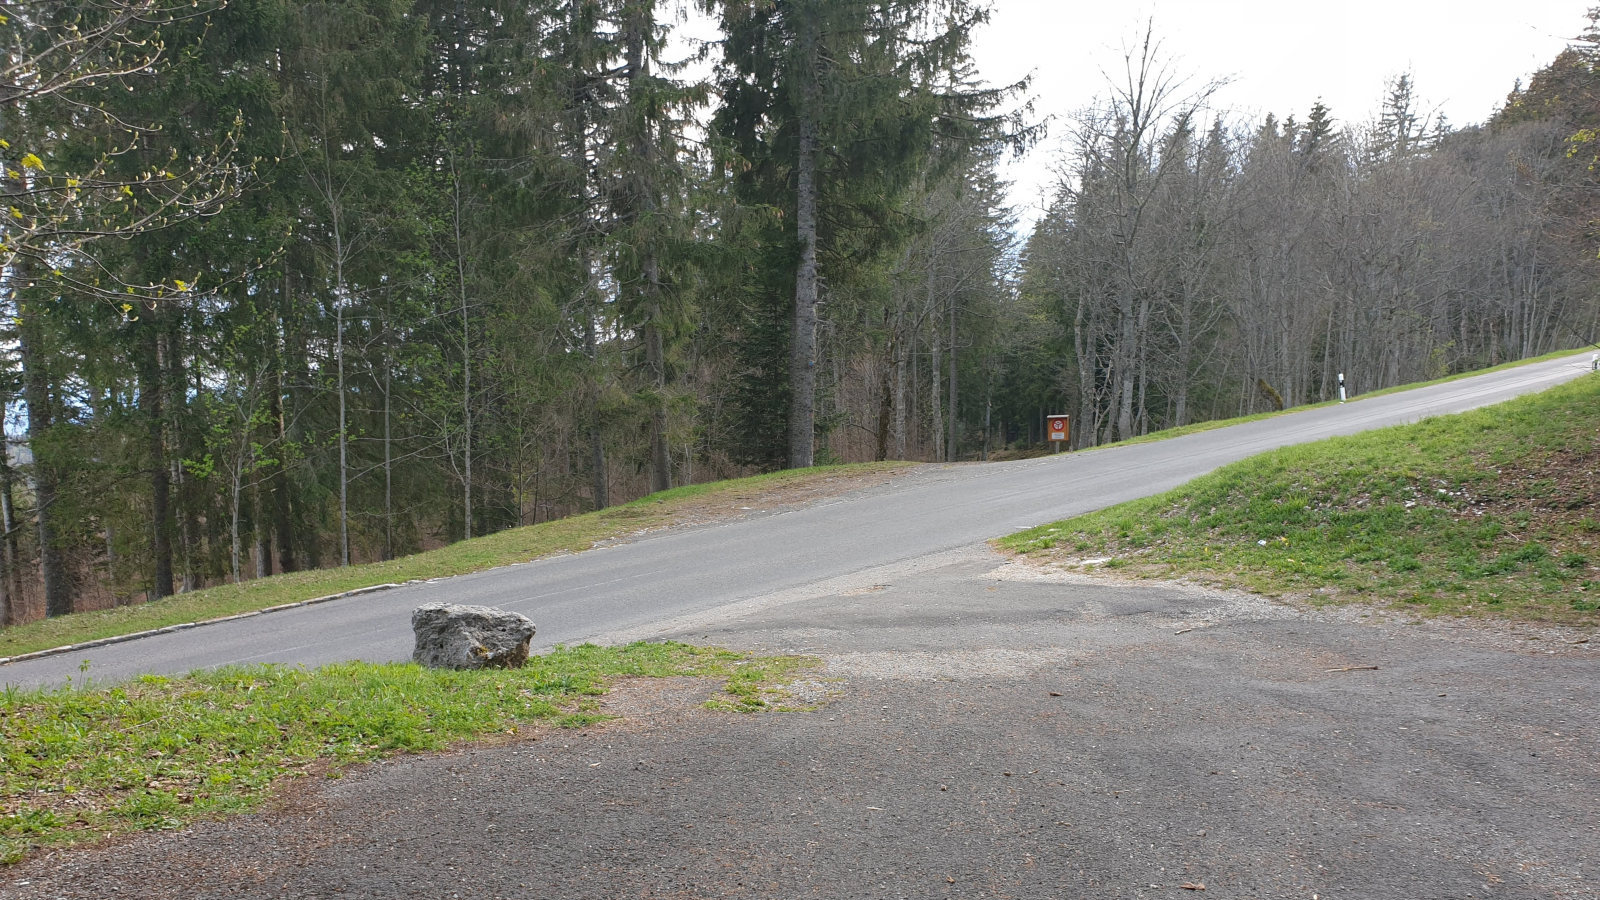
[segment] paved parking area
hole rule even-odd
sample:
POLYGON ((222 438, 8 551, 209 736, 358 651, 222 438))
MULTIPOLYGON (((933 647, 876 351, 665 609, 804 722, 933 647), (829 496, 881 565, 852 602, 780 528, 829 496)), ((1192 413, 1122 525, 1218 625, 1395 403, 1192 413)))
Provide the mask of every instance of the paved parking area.
POLYGON ((300 786, 272 811, 41 859, 0 874, 0 896, 23 898, 187 897, 652 898, 1202 897, 1275 898, 1600 898, 1600 651, 1578 634, 1501 626, 1381 623, 1359 611, 1304 612, 1250 597, 1180 587, 1097 583, 1036 573, 979 549, 675 622, 653 635, 742 648, 812 653, 827 661, 798 691, 830 700, 817 711, 742 715, 700 708, 712 687, 685 679, 626 684, 606 701, 624 719, 578 732, 548 731, 501 746, 391 761, 343 778, 300 786))

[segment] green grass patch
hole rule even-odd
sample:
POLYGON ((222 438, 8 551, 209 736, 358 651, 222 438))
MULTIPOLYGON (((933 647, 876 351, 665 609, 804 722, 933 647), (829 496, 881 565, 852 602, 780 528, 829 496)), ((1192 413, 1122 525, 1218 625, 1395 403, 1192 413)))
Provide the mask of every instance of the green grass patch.
POLYGON ((382 584, 465 574, 562 553, 586 550, 599 542, 677 523, 684 512, 718 501, 758 500, 763 493, 806 488, 842 476, 897 472, 910 464, 890 462, 791 470, 729 481, 679 487, 601 511, 505 531, 387 562, 285 574, 238 584, 221 585, 148 603, 58 617, 0 630, 0 658, 107 637, 236 614, 382 584))
POLYGON ((534 722, 576 727, 602 719, 595 701, 611 678, 627 676, 692 676, 725 679, 728 687, 715 706, 746 711, 782 708, 782 680, 817 661, 804 658, 767 658, 671 643, 617 647, 575 646, 530 659, 525 669, 461 672, 426 669, 413 664, 342 663, 308 671, 299 667, 258 666, 201 672, 180 679, 150 676, 112 687, 0 692, 0 863, 12 864, 38 848, 87 842, 130 831, 169 828, 255 807, 286 776, 337 775, 347 766, 402 753, 439 750, 465 741, 512 734, 534 722))
MULTIPOLYGON (((1300 411, 1338 405, 1338 400, 1329 400, 1272 411, 1225 419, 1210 420, 1157 431, 1102 446, 1111 446, 1158 441, 1276 417, 1300 411)), ((1449 382, 1570 356, 1580 351, 1562 350, 1535 357, 1503 363, 1492 367, 1458 373, 1427 381, 1395 386, 1352 396, 1351 402, 1449 382)))
POLYGON ((1548 391, 1470 413, 1274 451, 1218 470, 1165 494, 1022 532, 997 542, 1008 550, 1069 560, 1108 557, 1126 573, 1158 577, 1186 576, 1277 596, 1299 596, 1318 603, 1351 600, 1397 604, 1428 613, 1485 614, 1554 622, 1595 623, 1600 599, 1600 478, 1600 378, 1585 378, 1548 391))

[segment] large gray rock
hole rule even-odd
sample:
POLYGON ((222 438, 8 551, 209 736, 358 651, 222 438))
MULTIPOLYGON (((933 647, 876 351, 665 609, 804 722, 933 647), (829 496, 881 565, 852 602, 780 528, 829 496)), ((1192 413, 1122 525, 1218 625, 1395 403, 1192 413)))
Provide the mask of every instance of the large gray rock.
POLYGON ((427 667, 456 669, 521 668, 527 661, 531 639, 536 630, 533 622, 521 614, 490 607, 435 603, 429 603, 416 608, 411 616, 415 638, 414 661, 427 667))

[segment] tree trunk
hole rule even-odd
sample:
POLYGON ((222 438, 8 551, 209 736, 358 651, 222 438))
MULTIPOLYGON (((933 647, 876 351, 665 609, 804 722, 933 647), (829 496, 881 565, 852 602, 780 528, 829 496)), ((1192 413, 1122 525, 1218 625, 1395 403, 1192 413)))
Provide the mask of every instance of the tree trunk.
MULTIPOLYGON (((73 612, 73 602, 54 522, 54 506, 57 495, 58 481, 47 436, 53 421, 52 379, 44 357, 43 336, 36 318, 37 314, 16 291, 32 283, 33 261, 26 256, 17 256, 5 284, 15 307, 19 360, 22 370, 23 399, 28 411, 28 444, 33 457, 33 491, 35 503, 35 522, 39 547, 41 576, 47 616, 64 615, 73 612)), ((0 165, 0 191, 9 196, 25 193, 29 187, 17 168, 0 165)), ((0 108, 0 123, 14 123, 18 103, 12 100, 0 108)))
POLYGON ((598 326, 595 322, 595 299, 600 291, 596 281, 595 262, 585 256, 584 262, 589 279, 584 286, 584 356, 589 357, 589 381, 584 392, 584 417, 589 425, 589 453, 590 483, 594 491, 595 509, 604 509, 611 504, 611 481, 605 477, 605 432, 600 426, 600 381, 597 374, 600 369, 600 341, 598 337, 598 326))
POLYGON ((986 385, 983 433, 983 445, 981 453, 981 460, 985 462, 989 460, 992 418, 993 398, 992 369, 986 385))
POLYGON ((1115 369, 1117 384, 1116 438, 1120 440, 1125 440, 1134 436, 1133 425, 1134 394, 1136 382, 1135 375, 1135 357, 1138 339, 1137 324, 1131 287, 1124 286, 1119 293, 1119 315, 1120 333, 1115 359, 1115 369))
POLYGON ((650 489, 652 493, 667 490, 673 486, 671 458, 667 435, 668 426, 666 388, 667 384, 664 339, 660 321, 662 314, 661 300, 662 288, 659 261, 653 250, 647 256, 644 267, 645 288, 648 293, 647 320, 643 334, 646 347, 646 359, 652 390, 650 422, 650 489))
MULTIPOLYGON (((1079 449, 1096 444, 1100 425, 1100 413, 1095 383, 1096 371, 1092 354, 1096 352, 1093 340, 1086 326, 1088 298, 1080 293, 1075 309, 1073 337, 1078 379, 1078 399, 1079 427, 1075 428, 1069 447, 1079 449)), ((1030 424, 1030 435, 1034 427, 1030 424)))
MULTIPOLYGON (((257 468, 252 458, 253 483, 251 489, 252 526, 256 574, 257 578, 268 577, 273 573, 273 536, 270 512, 273 500, 266 461, 262 460, 257 468)), ((249 402, 240 409, 252 445, 265 448, 273 447, 272 423, 257 417, 257 405, 271 389, 273 379, 268 371, 259 369, 248 374, 245 395, 249 402)), ((274 454, 267 448, 265 455, 269 460, 274 454)))
POLYGON ((171 533, 171 481, 166 450, 164 398, 166 393, 163 369, 160 312, 155 303, 146 303, 142 312, 146 321, 140 324, 136 346, 140 409, 145 420, 151 495, 151 548, 152 580, 150 599, 159 599, 174 594, 171 533))
MULTIPOLYGON (((23 612, 22 605, 23 600, 13 495, 14 473, 10 463, 10 444, 0 429, 0 527, 5 531, 0 537, 0 626, 19 624, 23 612)), ((4 420, 6 409, 0 406, 0 421, 4 420)))
POLYGON ((233 583, 238 584, 242 582, 241 556, 242 555, 241 542, 242 474, 240 460, 236 459, 234 467, 230 473, 230 526, 229 530, 230 544, 230 572, 233 583))
MULTIPOLYGON (((276 536, 279 571, 287 573, 296 571, 292 502, 285 456, 289 452, 290 428, 284 405, 287 387, 283 359, 279 349, 279 339, 283 332, 280 322, 273 321, 273 333, 269 338, 271 349, 269 355, 270 378, 269 416, 271 421, 269 427, 274 428, 278 451, 270 455, 274 461, 268 475, 273 500, 272 507, 273 526, 276 536)), ((287 268, 283 280, 283 310, 287 313, 292 310, 292 288, 287 268)))
POLYGON ((949 313, 948 409, 948 432, 945 459, 954 462, 958 457, 958 364, 957 341, 957 313, 955 297, 952 296, 949 313))
MULTIPOLYGON (((661 318, 663 289, 658 252, 652 235, 644 235, 646 243, 642 266, 645 321, 642 329, 650 391, 649 477, 651 493, 672 488, 672 464, 667 434, 668 427, 666 386, 667 382, 664 339, 661 318)), ((658 150, 651 120, 636 123, 635 151, 640 161, 643 172, 635 178, 631 213, 636 222, 642 218, 656 229, 657 194, 656 179, 658 150)), ((648 89, 643 84, 649 76, 649 60, 645 53, 648 33, 654 22, 654 3, 642 3, 635 8, 640 14, 629 19, 625 40, 630 98, 648 89)))
MULTIPOLYGON (((805 468, 813 465, 814 459, 818 300, 817 241, 817 199, 816 169, 818 150, 818 128, 813 109, 802 111, 799 126, 799 147, 797 163, 797 235, 800 245, 800 258, 797 270, 790 363, 789 468, 805 468)), ((816 92, 813 84, 807 93, 816 92)))
POLYGON ((1172 425, 1177 428, 1188 424, 1189 369, 1192 350, 1189 334, 1189 324, 1186 312, 1183 324, 1183 333, 1180 337, 1174 364, 1176 372, 1174 412, 1172 425))
POLYGON ((462 455, 463 539, 471 539, 473 535, 473 453, 472 362, 471 327, 468 302, 463 224, 464 210, 460 173, 455 170, 455 158, 451 157, 453 214, 452 219, 456 268, 456 287, 460 321, 462 360, 462 410, 463 432, 462 455))
POLYGON ((252 501, 252 529, 254 534, 255 578, 269 578, 273 573, 273 554, 271 528, 266 513, 269 500, 264 482, 258 481, 251 489, 252 501))
POLYGON ((929 388, 932 446, 932 459, 940 462, 945 459, 943 415, 943 407, 941 391, 942 384, 941 337, 937 316, 933 316, 933 326, 929 331, 930 345, 929 388))
POLYGON ((336 310, 336 343, 335 347, 337 375, 336 387, 338 395, 338 459, 340 565, 346 567, 350 565, 350 554, 348 516, 348 482, 347 399, 345 387, 344 346, 344 314, 342 280, 342 275, 339 280, 335 298, 336 310))
POLYGON ((199 557, 201 525, 199 511, 201 505, 196 485, 183 467, 183 460, 197 454, 186 436, 185 421, 190 386, 196 396, 203 395, 205 388, 200 371, 196 368, 194 383, 189 385, 185 357, 181 316, 168 316, 164 333, 164 386, 168 392, 164 406, 170 443, 168 465, 174 501, 173 520, 177 542, 173 549, 182 567, 175 572, 177 590, 187 592, 198 588, 201 578, 197 563, 199 557))
POLYGON ((392 364, 387 349, 385 353, 383 383, 384 407, 383 413, 384 427, 383 443, 384 499, 384 537, 383 560, 387 561, 395 559, 394 534, 392 429, 392 364))
POLYGON ((907 436, 906 429, 907 407, 907 340, 903 330, 904 312, 902 308, 896 310, 896 321, 893 348, 894 380, 894 420, 893 429, 895 452, 895 459, 904 461, 907 457, 907 436))
MULTIPOLYGON (((289 440, 301 445, 307 437, 300 415, 306 402, 304 396, 309 390, 311 384, 308 360, 308 336, 296 325, 292 334, 285 334, 288 339, 286 360, 290 368, 290 407, 285 412, 285 430, 289 440)), ((314 506, 304 494, 297 495, 292 489, 284 493, 288 503, 288 522, 291 529, 299 532, 298 550, 303 553, 303 563, 300 568, 315 570, 321 568, 322 553, 321 534, 318 522, 321 518, 321 501, 319 496, 314 506)), ((295 570, 285 566, 285 571, 295 570)))
POLYGON ((941 332, 936 287, 936 272, 934 247, 930 240, 927 256, 925 321, 929 322, 930 359, 929 373, 932 455, 934 461, 946 460, 945 435, 941 389, 943 376, 943 368, 941 352, 941 332))
POLYGON ((893 389, 892 362, 895 355, 895 350, 892 338, 888 353, 890 365, 879 373, 880 382, 879 386, 880 400, 875 432, 875 448, 874 457, 875 461, 885 461, 888 457, 890 427, 895 408, 895 393, 893 389))
MULTIPOLYGON (((73 612, 73 602, 55 524, 54 509, 58 491, 58 479, 47 437, 53 423, 53 394, 50 373, 41 356, 42 335, 34 312, 18 297, 17 306, 19 356, 23 371, 24 400, 28 409, 29 427, 29 446, 33 456, 33 488, 37 537, 39 546, 41 578, 47 616, 60 616, 73 612)), ((23 270, 17 277, 17 283, 26 283, 30 277, 23 270)), ((25 259, 18 259, 18 269, 25 270, 28 264, 25 259)))

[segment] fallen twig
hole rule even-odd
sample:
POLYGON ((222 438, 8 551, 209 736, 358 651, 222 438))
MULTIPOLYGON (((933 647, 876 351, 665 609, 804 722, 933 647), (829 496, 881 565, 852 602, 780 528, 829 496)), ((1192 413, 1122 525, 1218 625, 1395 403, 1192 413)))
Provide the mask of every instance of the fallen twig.
POLYGON ((1355 666, 1349 666, 1325 669, 1328 672, 1347 672, 1363 670, 1378 670, 1380 666, 1374 665, 1359 665, 1355 666))

